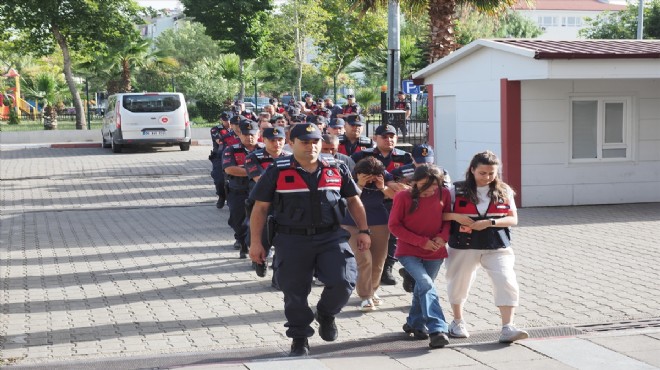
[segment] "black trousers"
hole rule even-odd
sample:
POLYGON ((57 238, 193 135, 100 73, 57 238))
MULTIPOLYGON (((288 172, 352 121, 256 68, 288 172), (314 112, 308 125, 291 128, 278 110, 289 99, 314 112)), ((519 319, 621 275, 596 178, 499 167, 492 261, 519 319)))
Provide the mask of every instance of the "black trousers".
POLYGON ((248 197, 248 190, 239 190, 229 189, 226 198, 230 213, 228 224, 234 232, 234 238, 241 243, 244 244, 248 233, 248 228, 245 222, 246 214, 245 205, 245 201, 248 197))
POLYGON ((308 296, 311 291, 312 279, 315 269, 319 278, 325 285, 319 301, 316 305, 316 309, 320 314, 328 316, 336 316, 346 304, 354 289, 357 276, 357 264, 348 242, 350 236, 348 232, 340 228, 338 230, 310 236, 283 234, 277 234, 274 239, 276 257, 277 281, 284 295, 284 309, 287 322, 284 326, 288 328, 285 334, 291 338, 306 338, 314 335, 314 329, 310 326, 314 319, 314 314, 308 303, 308 296))

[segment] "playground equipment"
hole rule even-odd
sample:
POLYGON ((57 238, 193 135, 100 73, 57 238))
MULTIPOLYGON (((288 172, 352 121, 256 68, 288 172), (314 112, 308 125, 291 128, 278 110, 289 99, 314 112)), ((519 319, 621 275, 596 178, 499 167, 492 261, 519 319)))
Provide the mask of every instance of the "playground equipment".
MULTIPOLYGON (((15 79, 15 86, 8 89, 9 93, 7 94, 12 100, 12 107, 16 109, 16 113, 20 115, 21 111, 28 115, 35 120, 38 109, 30 104, 28 102, 21 98, 20 83, 20 74, 12 67, 6 74, 2 75, 2 77, 15 79)), ((9 107, 2 104, 0 107, 0 117, 7 117, 9 114, 9 107)))

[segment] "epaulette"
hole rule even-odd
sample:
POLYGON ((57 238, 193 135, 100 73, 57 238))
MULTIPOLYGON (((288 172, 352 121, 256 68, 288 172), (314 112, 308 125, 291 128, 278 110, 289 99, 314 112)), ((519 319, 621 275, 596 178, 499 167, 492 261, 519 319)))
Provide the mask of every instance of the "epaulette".
POLYGON ((234 149, 239 149, 243 148, 243 147, 242 143, 235 143, 237 144, 233 144, 231 147, 234 149))
POLYGON ((413 166, 409 166, 411 167, 400 167, 401 169, 401 173, 403 176, 404 177, 408 177, 415 173, 415 167, 413 166))
POLYGON ((372 139, 367 137, 361 136, 358 141, 358 144, 362 146, 373 146, 373 141, 372 139))
POLYGON ((467 192, 465 188, 466 186, 466 182, 464 181, 456 181, 455 183, 454 181, 455 193, 455 194, 459 195, 463 195, 467 192))
POLYGON ((338 167, 339 165, 338 161, 331 155, 329 154, 320 154, 319 158, 324 166, 325 167, 338 167))
POLYGON ((361 153, 368 155, 374 156, 376 155, 375 148, 371 147, 373 148, 367 148, 363 150, 361 150, 361 153))
POLYGON ((290 168, 292 166, 293 160, 293 156, 285 156, 287 157, 282 157, 275 159, 274 163, 277 168, 282 169, 290 168))

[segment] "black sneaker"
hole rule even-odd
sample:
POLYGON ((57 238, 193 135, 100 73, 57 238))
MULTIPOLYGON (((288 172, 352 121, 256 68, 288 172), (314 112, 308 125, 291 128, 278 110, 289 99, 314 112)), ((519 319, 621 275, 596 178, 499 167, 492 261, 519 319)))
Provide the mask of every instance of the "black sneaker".
POLYGON ((309 346, 307 338, 294 338, 292 342, 291 349, 289 357, 294 357, 309 356, 309 346))
POLYGON ((242 244, 240 248, 239 255, 239 259, 247 259, 248 249, 247 245, 243 244, 242 244))
POLYGON ((424 330, 415 329, 410 326, 407 323, 403 325, 403 331, 408 335, 412 334, 414 339, 421 340, 425 340, 429 338, 429 337, 428 333, 424 330))
POLYGON ((335 318, 332 316, 328 316, 320 314, 316 311, 315 318, 319 325, 319 334, 324 341, 332 341, 336 340, 338 336, 338 332, 337 327, 335 323, 335 318))
POLYGON ((404 269, 406 268, 402 268, 400 269, 399 270, 399 274, 403 279, 403 287, 406 292, 412 293, 414 290, 415 285, 415 281, 413 277, 404 269))
POLYGON ((267 264, 265 263, 260 263, 262 264, 255 263, 255 269, 257 276, 261 277, 265 277, 267 272, 267 264))
POLYGON ((241 243, 237 240, 236 240, 233 245, 234 249, 236 250, 240 250, 241 248, 241 243))
POLYGON ((225 205, 225 198, 220 196, 219 197, 217 203, 216 201, 216 206, 218 209, 222 209, 225 205))
POLYGON ((435 332, 437 333, 433 333, 429 334, 430 339, 429 343, 429 347, 434 348, 442 348, 449 344, 449 340, 446 334, 441 332, 435 332))

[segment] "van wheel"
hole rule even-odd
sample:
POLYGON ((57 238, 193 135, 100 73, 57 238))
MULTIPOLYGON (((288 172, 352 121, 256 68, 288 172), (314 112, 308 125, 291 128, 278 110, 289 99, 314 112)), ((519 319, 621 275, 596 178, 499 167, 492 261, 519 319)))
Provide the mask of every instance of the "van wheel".
POLYGON ((121 153, 122 151, 122 145, 120 144, 116 144, 112 138, 111 139, 111 144, 112 152, 115 153, 121 153))
POLYGON ((190 143, 180 143, 179 146, 181 151, 189 151, 190 147, 190 143))

